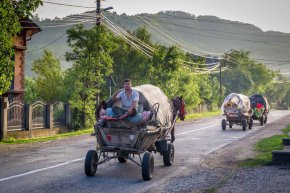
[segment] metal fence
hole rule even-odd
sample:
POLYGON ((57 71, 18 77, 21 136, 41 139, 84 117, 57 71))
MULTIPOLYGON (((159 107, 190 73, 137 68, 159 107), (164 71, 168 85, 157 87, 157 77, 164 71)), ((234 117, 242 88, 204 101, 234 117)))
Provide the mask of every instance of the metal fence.
POLYGON ((65 107, 63 102, 58 102, 53 104, 53 125, 56 126, 61 126, 65 125, 65 107))
POLYGON ((47 113, 46 104, 41 101, 36 101, 36 102, 32 104, 32 129, 46 128, 46 121, 47 113))
POLYGON ((8 126, 7 127, 7 131, 24 130, 25 128, 25 111, 24 104, 18 101, 13 101, 13 102, 9 104, 9 106, 7 114, 7 122, 8 126))

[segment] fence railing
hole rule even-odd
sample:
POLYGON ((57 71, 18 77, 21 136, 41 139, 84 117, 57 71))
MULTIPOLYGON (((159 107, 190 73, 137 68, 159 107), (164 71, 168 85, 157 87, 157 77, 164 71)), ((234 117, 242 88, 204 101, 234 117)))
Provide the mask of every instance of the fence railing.
POLYGON ((46 104, 41 101, 37 101, 31 105, 32 107, 32 129, 35 129, 46 128, 46 121, 47 113, 46 104))
POLYGON ((9 104, 7 120, 8 128, 7 126, 7 131, 24 130, 25 130, 25 113, 24 104, 18 101, 13 101, 13 102, 9 104))
POLYGON ((24 104, 18 101, 13 101, 10 105, 7 97, 0 97, 0 140, 5 138, 7 136, 7 132, 16 131, 24 131, 36 129, 42 129, 49 128, 51 129, 57 127, 66 126, 70 124, 71 120, 71 111, 69 105, 59 102, 52 104, 46 104, 42 101, 38 101, 32 104, 24 104))

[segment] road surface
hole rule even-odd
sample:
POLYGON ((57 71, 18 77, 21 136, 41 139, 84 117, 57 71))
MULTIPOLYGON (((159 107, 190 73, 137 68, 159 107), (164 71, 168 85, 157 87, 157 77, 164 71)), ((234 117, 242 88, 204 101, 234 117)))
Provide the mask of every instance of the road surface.
MULTIPOLYGON (((94 177, 86 177, 84 171, 84 159, 88 150, 94 149, 96 144, 95 137, 89 136, 81 136, 68 139, 42 143, 37 148, 37 145, 27 147, 24 146, 9 153, 0 153, 0 193, 21 192, 21 193, 61 192, 65 193, 80 192, 124 192, 128 193, 132 192, 148 192, 151 188, 155 188, 167 182, 170 178, 187 172, 188 169, 196 167, 200 164, 205 156, 237 140, 240 140, 255 130, 264 129, 270 129, 266 126, 260 126, 256 120, 252 130, 242 131, 242 127, 234 124, 233 128, 222 131, 221 126, 221 116, 218 116, 185 123, 177 123, 176 129, 175 154, 175 160, 172 167, 164 167, 162 158, 158 153, 154 154, 155 164, 155 169, 153 179, 146 182, 142 180, 141 168, 132 162, 121 164, 116 160, 100 165, 94 177)), ((276 122, 286 116, 290 115, 290 111, 271 111, 267 123, 276 122)))

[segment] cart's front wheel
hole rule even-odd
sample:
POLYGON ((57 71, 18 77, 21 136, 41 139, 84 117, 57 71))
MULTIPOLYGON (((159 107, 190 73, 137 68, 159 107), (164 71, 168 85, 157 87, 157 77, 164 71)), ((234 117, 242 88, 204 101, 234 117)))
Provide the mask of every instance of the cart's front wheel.
POLYGON ((267 116, 265 116, 264 120, 264 124, 268 123, 267 122, 267 116))
POLYGON ((99 159, 98 156, 97 152, 94 150, 89 150, 87 153, 85 160, 85 166, 84 164, 85 174, 88 176, 94 176, 96 172, 98 164, 97 166, 97 164, 99 159))
POLYGON ((252 129, 253 124, 253 120, 254 119, 250 118, 249 123, 249 129, 252 129))
POLYGON ((259 121, 260 121, 260 122, 261 127, 264 123, 264 116, 262 115, 259 121))
POLYGON ((224 130, 226 129, 226 120, 224 119, 222 119, 222 124, 221 122, 222 130, 224 130))
POLYGON ((148 152, 145 152, 143 156, 142 165, 142 176, 144 181, 148 181, 152 179, 154 171, 154 159, 152 153, 148 152))
POLYGON ((163 154, 163 161, 165 166, 171 166, 174 160, 174 145, 172 143, 168 143, 168 147, 167 151, 164 151, 163 154))

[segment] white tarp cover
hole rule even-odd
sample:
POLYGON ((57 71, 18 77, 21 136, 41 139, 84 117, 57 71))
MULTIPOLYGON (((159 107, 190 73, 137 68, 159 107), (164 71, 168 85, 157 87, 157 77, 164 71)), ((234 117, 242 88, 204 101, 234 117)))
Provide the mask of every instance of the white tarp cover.
POLYGON ((243 113, 247 113, 249 112, 251 108, 251 104, 249 98, 247 96, 240 94, 235 93, 231 93, 225 98, 221 108, 221 109, 223 113, 225 109, 228 105, 235 104, 237 105, 238 109, 242 110, 243 113))
MULTIPOLYGON (((173 112, 171 106, 171 104, 167 97, 160 88, 157 87, 149 84, 144 84, 146 85, 142 85, 134 87, 133 88, 143 95, 145 99, 146 99, 150 106, 151 108, 154 104, 159 103, 159 109, 157 114, 157 118, 160 122, 162 126, 168 126, 170 127, 172 123, 171 122, 173 118, 173 112)), ((141 95, 140 98, 141 100, 141 95)))

